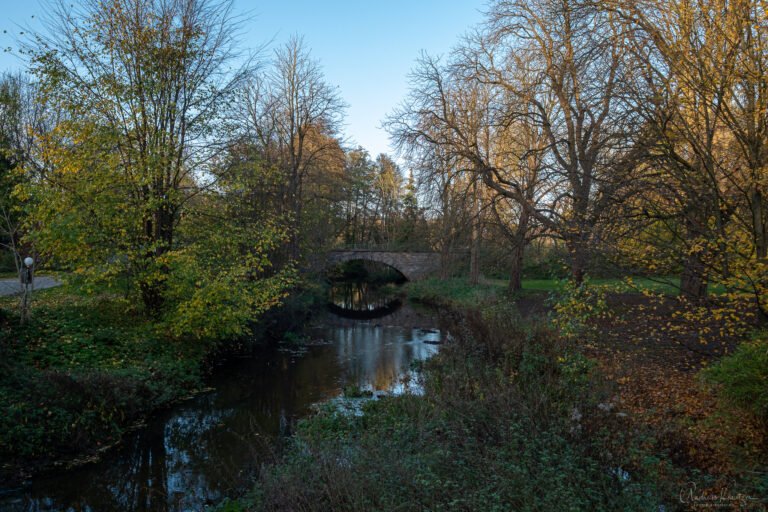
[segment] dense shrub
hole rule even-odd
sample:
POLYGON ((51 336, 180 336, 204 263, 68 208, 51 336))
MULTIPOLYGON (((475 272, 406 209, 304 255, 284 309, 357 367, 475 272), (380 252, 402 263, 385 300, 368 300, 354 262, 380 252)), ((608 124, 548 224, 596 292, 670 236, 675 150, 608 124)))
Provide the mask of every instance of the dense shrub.
POLYGON ((563 337, 570 339, 594 337, 597 333, 594 320, 607 317, 608 313, 605 290, 592 284, 586 277, 583 282, 577 283, 571 280, 562 281, 558 290, 550 295, 548 302, 552 308, 551 321, 563 337))
POLYGON ((0 454, 9 457, 19 456, 33 458, 80 452, 115 440, 121 432, 121 428, 151 403, 152 394, 145 385, 128 375, 97 373, 75 376, 60 372, 46 372, 43 376, 17 371, 13 377, 4 379, 0 388, 0 406, 5 412, 0 418, 0 454))
POLYGON ((752 341, 742 343, 733 354, 722 359, 714 366, 704 372, 705 378, 720 386, 720 392, 729 402, 751 413, 759 420, 768 424, 768 333, 762 333, 758 338, 752 341))
POLYGON ((4 249, 0 249, 0 273, 12 272, 16 273, 16 268, 13 253, 4 249))

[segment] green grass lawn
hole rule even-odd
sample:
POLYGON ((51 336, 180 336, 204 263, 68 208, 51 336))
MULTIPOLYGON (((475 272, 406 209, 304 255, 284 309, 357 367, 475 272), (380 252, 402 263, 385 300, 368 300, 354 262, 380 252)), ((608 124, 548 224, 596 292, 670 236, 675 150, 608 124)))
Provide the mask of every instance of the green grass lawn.
POLYGON ((504 293, 506 286, 504 282, 499 280, 492 281, 476 286, 470 286, 466 278, 450 278, 445 280, 433 279, 406 283, 406 292, 409 298, 415 301, 436 303, 447 302, 463 306, 471 306, 490 301, 504 293))
MULTIPOLYGON (((433 302, 448 302, 460 306, 475 306, 493 300, 507 292, 508 280, 483 278, 478 286, 470 286, 466 277, 456 277, 443 280, 433 279, 408 283, 406 287, 408 297, 416 301, 433 302)), ((679 276, 657 276, 655 277, 631 277, 631 285, 626 279, 614 278, 590 278, 589 282, 593 285, 605 288, 608 292, 639 293, 647 291, 669 295, 679 294, 679 276)), ((523 288, 517 295, 522 297, 555 292, 562 288, 564 281, 556 279, 524 279, 522 283, 523 288)), ((725 293, 725 289, 721 284, 710 284, 709 291, 716 295, 725 293)))
MULTIPOLYGON (((590 278, 589 282, 595 285, 608 288, 617 291, 623 291, 627 292, 649 290, 656 293, 675 294, 678 292, 679 277, 660 276, 655 278, 641 277, 632 277, 632 287, 623 279, 615 278, 590 278)), ((556 291, 561 287, 561 281, 553 279, 527 279, 523 281, 523 290, 556 291)))
MULTIPOLYGON (((470 286, 466 277, 443 279, 431 279, 408 283, 406 287, 408 297, 416 301, 433 302, 448 302, 461 306, 474 306, 491 301, 507 292, 508 281, 501 279, 484 279, 476 286, 470 286)), ((680 279, 676 277, 637 277, 632 279, 632 285, 628 284, 625 280, 616 278, 590 279, 590 283, 617 292, 640 292, 647 290, 657 293, 675 295, 678 291, 677 285, 680 279)), ((562 288, 563 281, 555 279, 525 279, 522 284, 524 289, 519 293, 520 296, 537 295, 554 292, 562 288)), ((715 286, 715 293, 722 292, 715 286)))

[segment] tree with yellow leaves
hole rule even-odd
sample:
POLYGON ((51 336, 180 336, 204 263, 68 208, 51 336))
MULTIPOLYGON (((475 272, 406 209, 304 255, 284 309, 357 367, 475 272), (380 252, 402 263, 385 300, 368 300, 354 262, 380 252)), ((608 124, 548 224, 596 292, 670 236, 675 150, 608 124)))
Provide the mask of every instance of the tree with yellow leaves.
POLYGON ((29 236, 40 250, 90 284, 100 283, 125 292, 128 299, 138 298, 150 315, 167 317, 171 333, 200 336, 241 334, 252 316, 279 302, 290 279, 290 268, 274 270, 268 255, 285 242, 286 232, 276 218, 265 219, 259 226, 237 224, 237 211, 223 216, 231 189, 223 186, 227 160, 238 134, 227 122, 230 106, 253 71, 248 64, 231 72, 235 48, 231 2, 214 0, 86 0, 73 10, 62 2, 55 6, 51 35, 36 37, 26 48, 32 59, 32 69, 40 82, 46 107, 63 114, 53 130, 36 134, 45 160, 50 164, 44 168, 27 168, 32 180, 20 192, 30 199, 29 236))
POLYGON ((86 0, 73 9, 65 2, 54 4, 50 36, 37 35, 27 46, 34 73, 40 80, 48 107, 64 113, 65 121, 44 137, 46 155, 57 164, 39 175, 33 192, 39 199, 36 224, 41 250, 55 254, 58 260, 78 271, 111 274, 129 272, 147 310, 156 311, 163 305, 167 265, 164 257, 176 247, 175 234, 187 202, 202 190, 208 167, 222 149, 217 130, 221 125, 220 112, 251 70, 247 66, 233 73, 227 70, 234 55, 232 2, 169 0, 86 0))

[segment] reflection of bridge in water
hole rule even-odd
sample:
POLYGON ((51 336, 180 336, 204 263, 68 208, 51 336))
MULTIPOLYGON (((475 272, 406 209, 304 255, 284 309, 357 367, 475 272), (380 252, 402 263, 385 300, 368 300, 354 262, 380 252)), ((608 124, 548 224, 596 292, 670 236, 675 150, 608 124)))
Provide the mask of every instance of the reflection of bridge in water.
POLYGON ((332 283, 329 290, 329 306, 332 312, 343 317, 362 319, 373 319, 388 315, 400 308, 401 302, 397 295, 388 290, 383 290, 376 286, 364 281, 338 281, 332 283))
POLYGON ((339 249, 328 252, 327 261, 328 266, 356 260, 373 261, 387 265, 397 270, 409 281, 421 280, 437 272, 440 267, 440 253, 423 251, 395 251, 368 249, 339 249))

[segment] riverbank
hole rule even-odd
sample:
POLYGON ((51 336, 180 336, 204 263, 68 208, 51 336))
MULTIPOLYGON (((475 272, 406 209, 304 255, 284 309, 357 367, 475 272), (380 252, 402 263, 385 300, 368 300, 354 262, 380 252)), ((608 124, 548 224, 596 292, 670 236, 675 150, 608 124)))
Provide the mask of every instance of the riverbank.
MULTIPOLYGON (((552 281, 524 281, 523 290, 510 296, 494 281, 489 297, 478 297, 478 293, 460 279, 436 286, 428 282, 409 286, 409 297, 418 300, 436 301, 455 308, 493 309, 500 303, 511 304, 524 321, 553 323, 577 350, 595 364, 597 375, 611 386, 614 402, 624 410, 632 426, 646 431, 653 456, 667 459, 683 478, 676 483, 682 490, 688 482, 696 482, 700 492, 718 495, 738 490, 751 497, 768 498, 768 373, 768 331, 761 327, 749 302, 734 300, 719 286, 713 286, 713 297, 703 303, 691 303, 677 298, 675 284, 668 278, 592 279, 583 290, 552 281)), ((671 496, 672 507, 679 505, 671 496)), ((762 500, 757 509, 767 506, 762 500)))
POLYGON ((224 499, 249 487, 262 464, 273 462, 287 436, 294 432, 297 420, 309 416, 317 405, 331 401, 354 411, 363 399, 357 397, 390 395, 418 389, 420 382, 413 375, 413 368, 439 350, 440 328, 430 312, 405 305, 394 314, 371 321, 342 318, 321 310, 312 317, 301 337, 287 336, 280 343, 259 348, 255 354, 229 358, 227 362, 215 368, 205 382, 209 389, 152 415, 141 428, 126 434, 118 446, 104 454, 98 462, 72 469, 38 476, 22 489, 0 494, 0 510, 6 511, 90 509, 94 510, 203 511, 224 499))
POLYGON ((719 398, 729 384, 702 383, 702 368, 719 365, 718 361, 745 338, 750 326, 739 332, 715 328, 715 320, 699 322, 698 331, 682 323, 669 329, 666 324, 686 321, 671 299, 627 292, 578 296, 579 290, 562 291, 559 298, 540 295, 508 298, 488 287, 470 290, 455 283, 418 283, 408 288, 410 297, 452 306, 453 341, 423 367, 424 396, 407 395, 367 404, 363 417, 351 417, 329 408, 302 422, 283 460, 264 470, 256 488, 243 499, 223 505, 224 510, 539 510, 660 510, 688 510, 703 496, 715 496, 720 506, 762 511, 768 491, 766 436, 758 415, 731 406, 719 398), (522 316, 520 303, 539 302, 561 317, 522 316), (595 306, 599 311, 587 315, 582 305, 595 306), (736 495, 740 503, 725 502, 736 495))
POLYGON ((6 316, 0 320, 1 351, 0 366, 0 438, 0 472, 3 481, 12 485, 46 469, 63 468, 93 459, 103 450, 117 442, 125 431, 138 423, 151 412, 202 388, 204 360, 214 346, 208 342, 167 339, 158 330, 152 321, 133 311, 117 296, 110 294, 84 295, 69 287, 35 292, 32 316, 23 328, 13 311, 16 298, 4 298, 2 304, 6 316))
POLYGON ((52 470, 62 470, 96 460, 104 452, 119 442, 126 432, 141 425, 151 414, 206 389, 206 379, 212 368, 234 354, 250 352, 254 346, 290 329, 314 300, 314 293, 295 293, 287 302, 286 309, 297 314, 271 312, 263 316, 252 337, 238 340, 220 340, 170 337, 159 322, 130 307, 119 295, 112 293, 81 293, 76 287, 65 286, 35 293, 31 319, 21 327, 15 312, 17 297, 0 297, 0 412, 0 479, 6 487, 16 486, 36 475, 52 470))

